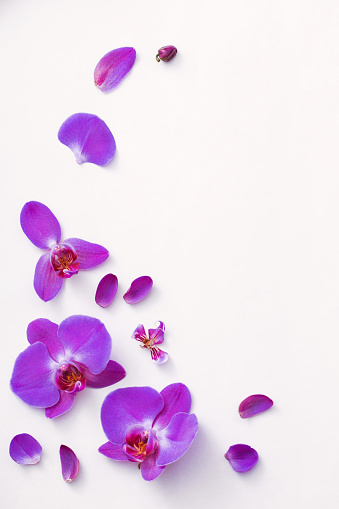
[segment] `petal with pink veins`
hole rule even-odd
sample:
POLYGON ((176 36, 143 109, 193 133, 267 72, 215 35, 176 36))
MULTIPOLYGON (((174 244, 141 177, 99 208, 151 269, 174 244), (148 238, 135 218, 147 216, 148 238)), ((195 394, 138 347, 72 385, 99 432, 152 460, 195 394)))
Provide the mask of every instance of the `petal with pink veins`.
POLYGON ((103 92, 109 92, 117 87, 133 66, 136 58, 136 52, 134 48, 130 47, 122 47, 111 51, 102 57, 96 66, 94 73, 94 77, 95 85, 103 92))
POLYGON ((117 276, 110 273, 104 276, 100 281, 98 285, 95 297, 95 302, 100 306, 104 308, 108 307, 113 301, 117 292, 118 288, 118 280, 117 276))
POLYGON ((30 465, 39 463, 41 456, 42 448, 38 441, 33 437, 30 434, 25 433, 16 435, 12 440, 10 444, 9 453, 11 457, 16 463, 24 465, 30 465))
POLYGON ((65 482, 69 482, 73 481, 78 474, 79 470, 79 461, 76 455, 72 449, 64 445, 60 445, 60 457, 62 469, 62 475, 65 481, 65 482))

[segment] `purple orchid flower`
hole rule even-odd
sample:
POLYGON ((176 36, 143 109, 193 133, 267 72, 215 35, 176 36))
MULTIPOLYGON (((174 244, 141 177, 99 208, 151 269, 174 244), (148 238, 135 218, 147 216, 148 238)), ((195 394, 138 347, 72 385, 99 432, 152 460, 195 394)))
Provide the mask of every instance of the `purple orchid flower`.
POLYGON ((109 441, 99 448, 99 452, 115 461, 129 461, 138 463, 143 478, 149 481, 158 477, 167 465, 175 462, 187 451, 194 439, 198 430, 198 424, 197 417, 193 414, 189 414, 191 403, 191 396, 187 387, 180 383, 174 383, 164 388, 160 394, 151 387, 134 387, 118 389, 109 394, 104 401, 101 412, 101 418, 103 429, 109 441))
POLYGON ((59 325, 43 318, 35 320, 28 325, 27 336, 30 346, 21 353, 16 360, 10 384, 13 392, 25 402, 34 407, 45 408, 45 413, 48 418, 54 418, 67 412, 73 406, 75 395, 87 387, 100 388, 109 386, 123 379, 126 373, 122 366, 116 362, 109 359, 111 351, 111 338, 103 323, 92 317, 80 315, 75 315, 67 318, 59 325))
POLYGON ((156 364, 160 364, 165 363, 168 359, 168 353, 160 349, 157 345, 162 343, 164 339, 165 324, 159 320, 158 325, 155 329, 149 329, 147 337, 144 326, 140 324, 138 326, 135 330, 132 335, 132 339, 142 342, 141 348, 145 348, 150 350, 152 359, 156 364))
POLYGON ((61 230, 60 225, 57 219, 48 207, 39 202, 32 201, 25 204, 21 212, 20 219, 22 229, 31 242, 36 246, 47 251, 40 258, 36 266, 34 278, 34 288, 39 297, 46 302, 53 299, 60 291, 64 280, 73 276, 80 270, 93 268, 105 261, 109 255, 107 249, 100 245, 91 243, 77 238, 70 238, 61 243, 61 230))

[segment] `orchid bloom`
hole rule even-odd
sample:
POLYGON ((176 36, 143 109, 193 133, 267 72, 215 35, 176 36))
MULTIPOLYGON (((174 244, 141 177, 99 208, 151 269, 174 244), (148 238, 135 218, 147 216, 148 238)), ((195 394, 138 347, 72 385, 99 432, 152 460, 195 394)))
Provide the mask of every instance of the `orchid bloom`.
POLYGON ((34 278, 34 288, 39 297, 46 302, 53 299, 60 291, 64 280, 78 273, 79 270, 93 268, 105 261, 109 255, 108 250, 100 245, 91 243, 77 238, 70 238, 61 243, 61 230, 60 225, 57 219, 48 207, 39 202, 32 201, 25 204, 21 212, 20 219, 22 229, 31 242, 36 246, 47 251, 40 258, 36 266, 34 278))
POLYGON ((103 323, 92 317, 80 315, 75 315, 69 317, 58 325, 46 319, 40 318, 30 323, 27 330, 27 337, 30 344, 16 359, 10 384, 13 392, 25 402, 34 407, 45 408, 46 417, 54 418, 68 411, 73 406, 75 395, 87 387, 100 388, 109 386, 125 378, 125 370, 117 362, 109 360, 111 351, 111 338, 103 323))
POLYGON ((144 326, 140 324, 138 326, 135 330, 132 335, 132 339, 136 339, 142 343, 141 348, 145 348, 150 350, 151 356, 153 360, 156 364, 160 364, 165 363, 168 359, 168 353, 160 349, 157 345, 162 343, 164 339, 165 324, 163 322, 159 321, 156 329, 149 329, 147 337, 144 326))
POLYGON ((101 412, 101 418, 103 429, 109 441, 99 448, 99 452, 115 461, 129 461, 138 463, 143 478, 149 481, 158 477, 167 465, 175 462, 187 451, 194 439, 198 430, 198 424, 197 417, 193 414, 189 414, 191 403, 191 396, 187 387, 180 383, 174 383, 164 388, 160 394, 151 387, 133 387, 118 389, 110 393, 104 401, 101 412))

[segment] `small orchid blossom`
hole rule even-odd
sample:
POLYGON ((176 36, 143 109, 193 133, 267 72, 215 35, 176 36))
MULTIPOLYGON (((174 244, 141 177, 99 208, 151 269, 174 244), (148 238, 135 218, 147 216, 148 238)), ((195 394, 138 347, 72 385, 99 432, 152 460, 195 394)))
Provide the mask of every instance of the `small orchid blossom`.
POLYGON ((87 387, 100 388, 109 386, 123 379, 126 373, 120 364, 109 359, 111 351, 111 338, 103 323, 92 317, 81 315, 75 315, 67 318, 59 325, 43 318, 35 320, 29 324, 27 331, 27 337, 30 344, 16 359, 10 384, 13 392, 25 402, 34 407, 45 408, 45 413, 48 418, 54 418, 68 411, 73 406, 75 395, 87 387))
POLYGON ((186 452, 192 443, 198 430, 198 422, 195 414, 189 414, 191 403, 191 396, 187 387, 180 383, 174 383, 164 388, 160 394, 151 387, 134 387, 118 389, 110 393, 104 401, 101 412, 101 418, 103 429, 109 441, 99 448, 99 452, 115 461, 129 461, 138 463, 143 478, 149 481, 158 477, 163 471, 165 466, 175 462, 186 452))
POLYGON ((36 266, 34 278, 34 287, 39 297, 46 302, 53 299, 60 291, 64 280, 78 273, 79 270, 93 268, 105 261, 109 255, 107 249, 100 245, 91 243, 77 238, 70 238, 61 243, 61 230, 60 225, 57 219, 48 207, 39 202, 32 201, 25 204, 21 212, 20 219, 22 229, 31 242, 36 246, 47 251, 40 258, 36 266))
POLYGON ((140 324, 138 326, 135 330, 132 335, 132 339, 142 342, 141 348, 145 348, 150 350, 153 361, 157 364, 162 364, 168 360, 168 353, 160 349, 157 345, 162 343, 164 339, 165 324, 159 320, 158 325, 155 329, 149 329, 147 337, 144 326, 140 324))

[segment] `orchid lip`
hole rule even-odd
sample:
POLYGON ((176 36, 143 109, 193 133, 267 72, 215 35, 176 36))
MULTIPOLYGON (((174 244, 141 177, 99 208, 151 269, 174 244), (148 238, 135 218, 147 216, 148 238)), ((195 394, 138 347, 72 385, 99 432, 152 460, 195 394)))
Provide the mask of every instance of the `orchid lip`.
POLYGON ((68 244, 64 243, 56 244, 51 248, 50 258, 52 267, 59 277, 68 278, 78 273, 79 269, 79 264, 80 263, 76 262, 77 258, 77 254, 75 250, 68 244))
POLYGON ((55 382, 59 390, 62 390, 67 392, 74 393, 82 391, 86 386, 86 379, 80 369, 73 364, 67 363, 60 363, 58 370, 57 370, 55 382))

